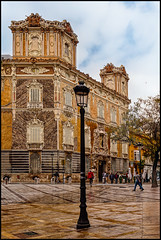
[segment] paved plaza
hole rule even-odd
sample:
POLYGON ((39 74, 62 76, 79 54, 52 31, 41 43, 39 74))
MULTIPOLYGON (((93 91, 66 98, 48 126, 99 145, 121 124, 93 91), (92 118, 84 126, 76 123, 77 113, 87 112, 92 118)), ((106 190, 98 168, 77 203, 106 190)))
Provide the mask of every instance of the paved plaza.
POLYGON ((143 184, 144 191, 140 190, 138 186, 135 192, 132 191, 135 184, 94 184, 91 188, 87 182, 86 186, 86 198, 88 218, 91 226, 86 229, 77 230, 76 225, 79 217, 80 209, 80 184, 49 184, 13 183, 1 185, 1 239, 121 239, 160 239, 160 186, 156 188, 152 188, 150 183, 143 184))

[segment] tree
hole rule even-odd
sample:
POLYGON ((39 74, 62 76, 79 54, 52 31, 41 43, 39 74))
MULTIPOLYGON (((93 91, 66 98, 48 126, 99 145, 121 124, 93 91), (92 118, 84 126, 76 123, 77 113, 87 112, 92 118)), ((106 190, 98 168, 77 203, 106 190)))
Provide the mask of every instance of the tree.
POLYGON ((112 139, 131 143, 136 146, 140 140, 143 145, 144 155, 146 157, 150 157, 153 163, 152 180, 152 187, 157 187, 157 176, 156 172, 157 164, 159 159, 160 145, 160 95, 153 97, 149 97, 145 100, 140 98, 135 102, 133 106, 130 106, 128 111, 124 115, 122 124, 116 128, 111 127, 111 131, 112 139))

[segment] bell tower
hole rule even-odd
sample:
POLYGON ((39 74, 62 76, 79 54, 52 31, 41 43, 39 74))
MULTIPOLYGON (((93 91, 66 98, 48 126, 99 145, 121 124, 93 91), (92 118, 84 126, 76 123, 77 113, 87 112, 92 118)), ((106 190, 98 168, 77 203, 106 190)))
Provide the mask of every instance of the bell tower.
POLYGON ((53 59, 58 58, 71 64, 76 67, 76 49, 78 41, 77 36, 73 31, 71 27, 70 23, 65 20, 61 21, 63 22, 45 20, 37 13, 31 13, 25 20, 17 21, 12 21, 9 27, 11 29, 13 36, 13 59, 18 58, 42 58, 49 59, 47 58, 53 59))

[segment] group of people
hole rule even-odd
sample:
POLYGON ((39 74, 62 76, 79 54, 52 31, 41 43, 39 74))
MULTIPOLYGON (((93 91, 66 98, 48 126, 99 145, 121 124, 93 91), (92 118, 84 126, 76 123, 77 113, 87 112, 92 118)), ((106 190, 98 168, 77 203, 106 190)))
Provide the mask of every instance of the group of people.
MULTIPOLYGON (((118 179, 120 176, 117 171, 116 174, 113 174, 111 171, 111 174, 109 174, 105 172, 104 171, 102 175, 103 181, 103 183, 106 183, 106 179, 109 175, 109 177, 111 181, 111 183, 113 183, 115 179, 115 183, 117 184, 118 183, 118 179)), ((142 186, 142 176, 140 173, 139 175, 137 171, 136 173, 135 179, 135 183, 133 191, 137 191, 136 190, 137 185, 139 185, 140 188, 143 192, 144 188, 142 186)), ((90 170, 88 173, 87 179, 89 179, 90 183, 91 188, 92 186, 92 185, 94 177, 94 173, 90 170)), ((125 176, 128 178, 128 171, 125 176)))
MULTIPOLYGON (((102 182, 105 183, 109 180, 106 180, 109 178, 111 182, 111 184, 116 183, 117 185, 119 178, 122 178, 123 176, 117 172, 115 174, 111 172, 110 174, 109 174, 105 172, 103 172, 102 177, 102 182)), ((127 181, 128 177, 128 173, 126 173, 125 178, 127 181)))

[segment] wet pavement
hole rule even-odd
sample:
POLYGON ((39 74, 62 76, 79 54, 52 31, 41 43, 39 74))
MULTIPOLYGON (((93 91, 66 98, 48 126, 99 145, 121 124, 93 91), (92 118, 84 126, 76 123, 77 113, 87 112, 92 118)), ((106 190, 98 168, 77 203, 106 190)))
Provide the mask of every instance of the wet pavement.
POLYGON ((75 228, 80 214, 80 184, 46 184, 16 183, 6 184, 1 184, 1 239, 160 239, 160 186, 156 188, 151 188, 151 184, 143 184, 144 192, 137 187, 136 192, 132 191, 135 184, 95 184, 91 187, 86 183, 86 200, 88 217, 90 224, 89 228, 79 230, 75 228))

